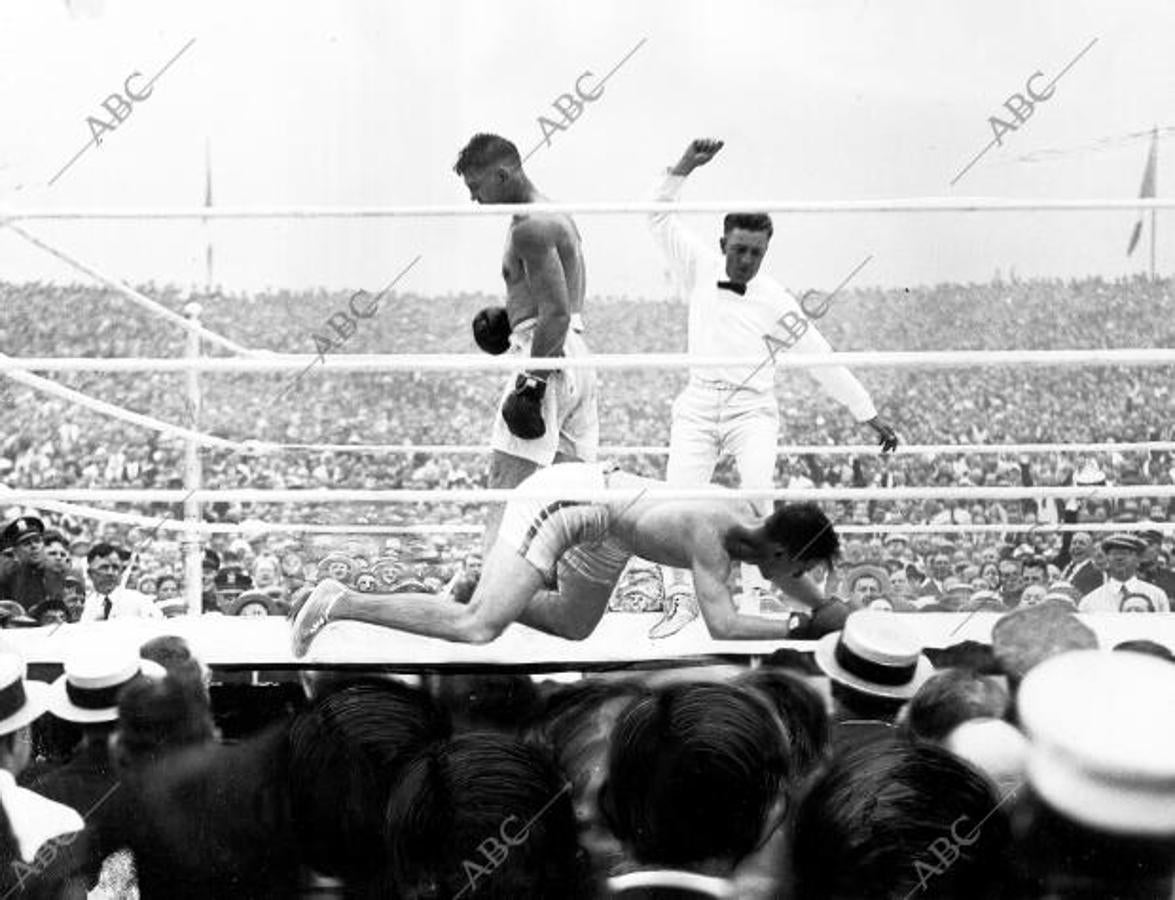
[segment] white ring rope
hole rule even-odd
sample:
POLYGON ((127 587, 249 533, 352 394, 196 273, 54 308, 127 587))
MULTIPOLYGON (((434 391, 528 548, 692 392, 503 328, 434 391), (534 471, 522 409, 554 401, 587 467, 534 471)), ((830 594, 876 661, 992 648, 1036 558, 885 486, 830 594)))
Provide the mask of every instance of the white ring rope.
MULTIPOLYGON (((123 513, 56 501, 40 501, 37 505, 42 509, 100 521, 109 521, 161 531, 183 532, 191 534, 225 534, 244 535, 272 533, 315 534, 402 534, 483 535, 485 526, 456 524, 378 525, 346 525, 311 523, 293 523, 248 519, 235 523, 186 522, 173 519, 157 519, 140 514, 123 513)), ((1175 532, 1175 523, 1158 522, 1130 523, 1117 522, 1064 524, 1063 523, 996 523, 974 524, 946 523, 941 524, 917 523, 835 524, 837 532, 855 534, 919 534, 1035 532, 1050 533, 1075 532, 1103 533, 1136 531, 1142 526, 1166 532, 1175 532)), ((0 491, 0 502, 8 496, 0 491)))
MULTIPOLYGON (((441 371, 488 371, 515 372, 521 368, 549 370, 589 368, 604 369, 661 369, 747 367, 757 361, 739 357, 635 353, 546 358, 511 355, 497 357, 475 354, 334 354, 276 354, 246 358, 204 357, 196 359, 113 357, 13 357, 0 360, 0 371, 179 372, 234 372, 275 373, 296 372, 315 364, 336 372, 441 371)), ((1143 367, 1175 366, 1175 348, 1139 348, 1060 350, 970 350, 882 352, 870 351, 800 354, 781 353, 772 361, 764 344, 763 362, 785 369, 846 367, 855 368, 957 368, 987 366, 1087 367, 1104 366, 1143 367)))
MULTIPOLYGON (((47 379, 20 371, 3 372, 6 377, 32 388, 61 398, 93 411, 173 437, 180 437, 208 446, 214 446, 239 451, 248 450, 245 445, 180 426, 170 424, 154 418, 130 411, 125 408, 90 396, 47 379)), ((4 354, 0 354, 0 359, 12 359, 4 354)))
MULTIPOLYGON (((601 501, 633 501, 634 489, 570 489, 556 493, 526 489, 373 489, 327 488, 293 489, 206 488, 189 491, 163 488, 139 489, 83 488, 69 489, 33 489, 13 488, 0 495, 0 499, 31 504, 46 500, 128 503, 136 502, 178 503, 190 498, 200 502, 317 504, 322 503, 494 503, 515 499, 601 501)), ((995 486, 952 487, 895 487, 804 489, 727 489, 714 486, 674 487, 657 481, 656 486, 636 494, 650 493, 663 500, 772 499, 796 502, 931 500, 1008 500, 1052 498, 1065 499, 1175 498, 1175 485, 995 486)))
MULTIPOLYGON (((991 455, 1010 454, 1148 452, 1175 451, 1175 441, 1147 441, 1141 442, 986 444, 900 444, 892 455, 918 455, 925 454, 948 455, 991 455)), ((411 444, 323 444, 280 443, 259 445, 267 450, 292 450, 331 453, 379 454, 488 454, 492 448, 488 445, 411 444)), ((775 447, 778 456, 825 455, 830 456, 877 455, 878 444, 816 445, 781 445, 775 447)), ((598 449, 600 457, 641 455, 668 456, 668 446, 615 445, 598 449)))
POLYGON ((659 201, 627 201, 572 203, 492 204, 456 204, 421 206, 297 206, 133 208, 60 208, 0 209, 0 224, 15 220, 155 220, 262 219, 409 218, 464 217, 542 214, 597 215, 643 215, 666 212, 723 214, 736 210, 793 214, 951 212, 1042 212, 1163 210, 1175 208, 1175 198, 1108 199, 1104 198, 1045 199, 922 197, 901 199, 826 201, 764 200, 679 201, 671 203, 659 201))
POLYGON ((176 313, 157 301, 126 285, 111 278, 88 265, 44 242, 11 222, 0 222, 27 241, 79 271, 91 277, 151 312, 176 325, 190 332, 195 332, 205 339, 237 354, 251 354, 255 352, 197 324, 185 317, 176 313))
MULTIPOLYGON (((305 533, 348 534, 464 534, 481 535, 485 527, 478 525, 440 524, 423 524, 407 526, 387 525, 350 525, 274 522, 250 519, 237 523, 188 522, 169 518, 161 519, 141 514, 124 513, 57 501, 40 501, 36 507, 41 509, 98 521, 107 521, 147 528, 153 532, 168 531, 192 534, 261 534, 274 532, 300 534, 305 533)), ((6 502, 8 494, 0 490, 0 502, 6 502)))

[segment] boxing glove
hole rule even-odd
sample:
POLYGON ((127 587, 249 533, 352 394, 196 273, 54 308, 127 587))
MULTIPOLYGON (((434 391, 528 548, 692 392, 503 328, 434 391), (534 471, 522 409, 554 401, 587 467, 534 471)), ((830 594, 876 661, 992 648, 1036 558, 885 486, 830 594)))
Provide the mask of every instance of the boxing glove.
POLYGON ((471 322, 475 341, 483 351, 493 355, 504 354, 510 347, 511 328, 505 306, 488 306, 479 311, 471 322))
POLYGON ((532 440, 540 438, 546 433, 542 413, 542 402, 546 387, 546 381, 534 375, 523 373, 517 378, 514 390, 506 398, 502 407, 502 416, 512 434, 524 440, 532 440))

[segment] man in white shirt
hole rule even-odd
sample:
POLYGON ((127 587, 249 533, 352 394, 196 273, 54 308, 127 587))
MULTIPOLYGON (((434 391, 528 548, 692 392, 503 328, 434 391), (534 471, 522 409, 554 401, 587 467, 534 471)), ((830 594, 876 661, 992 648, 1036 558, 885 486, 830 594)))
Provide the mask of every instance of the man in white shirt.
POLYGON ((113 544, 103 542, 94 545, 87 555, 88 572, 91 588, 87 592, 80 621, 91 621, 133 617, 150 618, 164 618, 163 613, 156 606, 153 598, 136 590, 128 588, 120 582, 130 556, 113 544))
POLYGON ((1170 606, 1167 596, 1162 589, 1137 577, 1137 571, 1146 545, 1142 540, 1127 534, 1114 534, 1101 543, 1106 556, 1106 568, 1103 574, 1103 584, 1083 596, 1078 607, 1078 612, 1170 612, 1170 606))
MULTIPOLYGON (((688 353, 692 355, 742 357, 748 361, 744 367, 691 369, 689 384, 674 402, 666 481, 681 486, 709 483, 721 455, 733 455, 743 488, 773 489, 779 431, 779 415, 773 361, 775 348, 810 353, 830 352, 832 348, 804 313, 798 301, 774 279, 758 274, 772 235, 771 219, 764 214, 727 214, 718 253, 687 231, 672 212, 651 215, 650 229, 688 303, 688 353)), ((824 390, 849 410, 858 422, 870 425, 881 438, 883 451, 897 448, 897 434, 879 418, 868 392, 845 367, 807 369, 824 390)), ((699 615, 684 571, 667 570, 667 614, 649 633, 653 638, 671 635, 699 615)), ((670 169, 654 195, 656 200, 675 201, 688 175, 697 167, 708 163, 724 145, 720 140, 699 139, 692 141, 677 164, 670 169)), ((744 596, 767 585, 753 570, 742 567, 744 596)), ((771 501, 759 501, 761 514, 769 513, 771 501)))
MULTIPOLYGON (((32 756, 31 724, 46 711, 49 686, 38 681, 25 681, 25 663, 13 653, 0 652, 0 800, 21 860, 8 860, 22 888, 27 877, 37 884, 37 877, 60 852, 64 853, 84 828, 83 819, 77 811, 17 785, 16 779, 27 766, 32 756)), ((10 873, 4 872, 3 881, 8 882, 10 873)), ((3 896, 17 892, 15 886, 3 896)))

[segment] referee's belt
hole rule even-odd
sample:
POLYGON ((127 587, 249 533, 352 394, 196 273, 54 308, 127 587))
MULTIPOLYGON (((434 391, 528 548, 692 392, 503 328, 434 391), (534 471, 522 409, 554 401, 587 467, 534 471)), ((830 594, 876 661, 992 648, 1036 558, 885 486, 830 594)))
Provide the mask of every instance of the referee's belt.
POLYGON ((707 379, 692 375, 689 379, 689 386, 713 390, 732 392, 738 392, 745 391, 751 393, 765 393, 757 388, 753 387, 748 384, 737 384, 723 380, 707 379))

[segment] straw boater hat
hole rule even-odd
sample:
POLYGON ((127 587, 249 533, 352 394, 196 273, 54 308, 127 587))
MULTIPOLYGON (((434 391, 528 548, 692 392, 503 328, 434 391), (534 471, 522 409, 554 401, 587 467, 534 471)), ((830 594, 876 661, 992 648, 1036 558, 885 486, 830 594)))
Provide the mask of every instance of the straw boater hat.
POLYGON ((20 657, 13 653, 0 651, 0 736, 13 733, 30 724, 46 711, 49 685, 38 681, 25 681, 26 665, 20 657))
POLYGON ((96 644, 82 646, 68 653, 64 660, 64 673, 52 684, 48 700, 50 712, 64 720, 85 724, 116 721, 118 717, 118 693, 128 684, 142 673, 162 678, 166 671, 154 663, 141 659, 134 647, 127 645, 96 644))
POLYGON ((842 631, 825 635, 818 643, 814 654, 817 665, 832 681, 869 695, 892 699, 909 699, 933 673, 933 666, 923 653, 915 635, 900 617, 884 612, 862 610, 849 615, 842 631))
POLYGON ((1018 715, 1030 741, 1026 775, 1034 791, 1046 804, 1069 819, 1104 832, 1167 838, 1175 835, 1175 756, 1166 751, 1175 744, 1175 718, 1168 713, 1175 708, 1175 668, 1165 661, 1140 654, 1086 650, 1067 653, 1044 662, 1025 677, 1018 694, 1018 715))

